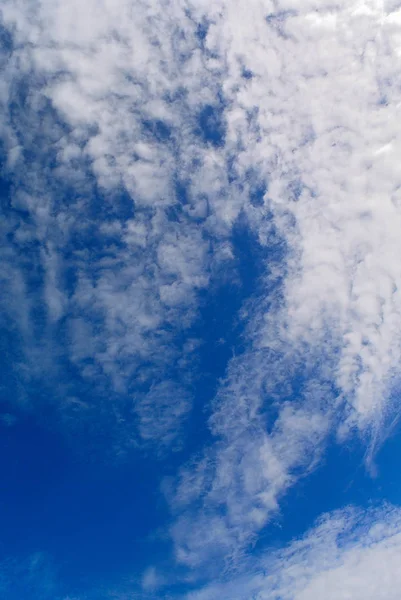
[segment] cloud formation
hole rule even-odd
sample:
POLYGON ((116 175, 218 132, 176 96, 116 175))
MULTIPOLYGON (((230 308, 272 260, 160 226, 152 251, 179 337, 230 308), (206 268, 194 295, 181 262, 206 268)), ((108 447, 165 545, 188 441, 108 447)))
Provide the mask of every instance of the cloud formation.
MULTIPOLYGON (((223 556, 228 564, 235 564, 278 508, 283 493, 317 465, 330 431, 336 430, 342 440, 354 430, 360 431, 372 455, 399 409, 390 399, 399 379, 401 319, 400 229, 401 225, 398 114, 400 105, 400 10, 397 4, 372 0, 330 3, 282 1, 179 2, 166 6, 157 2, 41 2, 29 4, 7 0, 2 9, 2 22, 10 37, 4 52, 1 133, 6 154, 6 172, 13 183, 3 251, 4 309, 18 330, 18 339, 30 363, 29 378, 39 377, 43 371, 60 375, 64 359, 102 399, 102 409, 118 423, 126 423, 127 440, 173 446, 190 412, 193 347, 186 333, 198 314, 199 295, 233 265, 232 231, 241 215, 266 251, 262 289, 245 303, 241 315, 245 330, 240 354, 232 357, 214 399, 208 397, 210 441, 181 469, 168 494, 175 521, 171 528, 177 561, 193 568, 223 556)), ((83 404, 67 384, 62 388, 63 411, 83 404)), ((88 414, 101 413, 95 401, 88 414)))
POLYGON ((397 598, 400 583, 399 564, 401 549, 401 527, 400 510, 390 507, 365 512, 350 508, 323 517, 318 524, 301 539, 294 541, 283 550, 260 557, 248 573, 225 583, 211 585, 203 590, 191 593, 185 597, 189 600, 211 600, 218 597, 224 600, 244 600, 251 598, 258 600, 314 600, 324 597, 330 600, 350 599, 357 600, 392 600, 397 598))

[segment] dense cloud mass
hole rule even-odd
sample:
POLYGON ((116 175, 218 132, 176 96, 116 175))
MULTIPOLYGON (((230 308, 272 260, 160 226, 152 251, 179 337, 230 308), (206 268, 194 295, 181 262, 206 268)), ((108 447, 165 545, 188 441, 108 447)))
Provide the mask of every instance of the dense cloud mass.
MULTIPOLYGON (((277 513, 287 492, 321 464, 329 439, 343 445, 356 435, 364 443, 368 467, 398 419, 399 366, 401 357, 401 175, 397 159, 401 144, 398 125, 401 102, 401 8, 395 0, 342 1, 332 4, 310 0, 190 1, 72 0, 33 1, 4 0, 1 10, 0 132, 4 179, 8 187, 2 211, 1 271, 3 327, 14 358, 7 363, 10 410, 53 411, 65 436, 107 440, 107 453, 123 456, 133 450, 162 461, 171 454, 174 468, 160 483, 172 517, 163 534, 173 543, 172 559, 188 585, 226 569, 234 578, 188 593, 191 599, 395 598, 399 537, 398 510, 334 513, 280 553, 257 559, 258 569, 245 576, 249 550, 277 513), (204 337, 208 305, 226 287, 232 291, 221 304, 217 322, 232 310, 240 333, 226 353, 226 361, 213 386, 203 386, 201 354, 210 352, 204 337), (241 235, 255 254, 245 261, 241 235)), ((151 563, 142 579, 143 598, 172 582, 151 563)), ((212 338, 225 349, 226 339, 212 338)))

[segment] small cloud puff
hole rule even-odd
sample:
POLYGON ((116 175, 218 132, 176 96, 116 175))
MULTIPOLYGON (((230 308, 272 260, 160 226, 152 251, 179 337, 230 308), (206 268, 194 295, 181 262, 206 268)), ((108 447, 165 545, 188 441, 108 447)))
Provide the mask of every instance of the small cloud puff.
POLYGON ((151 566, 144 571, 141 584, 142 588, 145 592, 154 592, 164 585, 165 580, 163 576, 157 571, 155 567, 151 566))

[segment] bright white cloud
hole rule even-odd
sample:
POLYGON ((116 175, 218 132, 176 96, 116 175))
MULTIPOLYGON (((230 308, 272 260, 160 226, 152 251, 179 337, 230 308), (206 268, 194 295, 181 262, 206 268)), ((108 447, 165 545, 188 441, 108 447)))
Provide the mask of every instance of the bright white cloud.
POLYGON ((229 2, 207 38, 210 48, 220 56, 228 56, 229 68, 225 83, 226 94, 232 103, 227 111, 228 143, 241 148, 236 164, 242 175, 257 162, 270 185, 264 203, 276 213, 278 221, 290 212, 295 218, 295 228, 288 228, 288 220, 284 219, 282 231, 294 253, 287 280, 283 320, 286 325, 285 335, 290 343, 325 344, 328 330, 340 353, 336 371, 337 381, 352 409, 349 420, 365 428, 384 408, 393 368, 399 363, 400 304, 399 299, 399 267, 396 259, 400 216, 397 199, 400 182, 397 172, 398 141, 394 125, 398 118, 399 101, 397 82, 400 76, 397 58, 399 50, 398 8, 384 7, 381 2, 336 4, 336 8, 308 3, 290 7, 284 2, 266 19, 268 11, 263 3, 254 2, 255 12, 246 10, 247 16, 229 2), (241 84, 235 60, 240 48, 242 60, 255 77, 241 84), (249 126, 249 117, 257 109, 252 125, 259 138, 249 126))
POLYGON ((186 596, 187 600, 211 600, 218 597, 224 600, 297 600, 318 600, 324 597, 331 600, 396 600, 399 596, 401 577, 399 566, 401 555, 401 515, 398 509, 387 508, 379 510, 366 512, 350 509, 326 515, 317 526, 306 534, 302 539, 294 541, 283 550, 253 560, 246 575, 235 578, 226 583, 218 583, 186 596))

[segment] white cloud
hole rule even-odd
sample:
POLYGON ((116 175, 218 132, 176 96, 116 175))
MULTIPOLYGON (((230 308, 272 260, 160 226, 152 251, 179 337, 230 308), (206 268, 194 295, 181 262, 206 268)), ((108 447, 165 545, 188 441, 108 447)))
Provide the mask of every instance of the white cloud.
MULTIPOLYGON (((340 411, 341 437, 354 425, 370 434, 372 453, 385 423, 399 408, 387 403, 397 378, 401 330, 400 277, 398 262, 400 219, 397 197, 400 182, 396 167, 398 141, 394 128, 400 104, 398 57, 400 38, 391 7, 385 8, 379 3, 350 3, 316 7, 313 2, 295 6, 280 2, 266 21, 268 11, 264 3, 256 2, 242 10, 238 3, 220 3, 206 38, 206 47, 222 64, 227 122, 226 156, 230 156, 240 182, 255 165, 268 185, 262 209, 244 206, 262 242, 271 240, 263 222, 270 210, 288 249, 283 300, 275 303, 261 300, 249 313, 252 351, 231 361, 228 377, 216 399, 212 428, 219 441, 209 455, 209 468, 194 485, 201 488, 202 509, 191 517, 182 517, 173 531, 178 547, 178 559, 192 565, 213 555, 218 547, 229 562, 273 513, 281 494, 316 463, 328 430, 335 425, 340 411), (291 407, 286 404, 284 391, 303 362, 304 373, 317 378, 313 392, 301 388, 291 407), (269 391, 281 394, 274 424, 265 423, 269 391), (243 79, 240 66, 245 66, 254 77, 243 79), (186 520, 202 524, 194 532, 186 520)), ((178 486, 177 507, 193 479, 192 462, 178 486)))
MULTIPOLYGON (((161 64, 166 49, 157 47, 154 27, 162 13, 152 16, 151 4, 144 13, 138 6, 91 3, 86 6, 41 3, 27 10, 13 1, 4 6, 1 15, 7 28, 14 29, 15 47, 5 69, 3 134, 8 137, 11 175, 17 184, 11 206, 29 212, 30 226, 9 224, 15 245, 6 249, 8 258, 13 250, 14 276, 9 278, 6 265, 2 272, 10 290, 5 308, 23 331, 27 361, 40 354, 41 364, 59 360, 58 325, 66 318, 68 335, 67 355, 84 377, 100 389, 111 382, 113 390, 137 398, 137 383, 143 396, 143 387, 166 376, 164 371, 185 360, 173 331, 185 329, 196 314, 196 292, 209 283, 209 245, 193 219, 205 218, 193 202, 176 221, 168 217, 164 209, 177 203, 175 184, 184 161, 176 153, 185 153, 190 140, 158 140, 158 121, 177 138, 185 132, 177 131, 179 107, 162 97, 179 91, 180 84, 170 80, 161 64), (27 273, 20 263, 28 240, 41 246, 40 256, 28 256, 45 273, 43 286, 30 293, 27 273), (125 191, 134 216, 120 216, 113 205, 115 196, 125 191), (37 306, 46 316, 39 340, 35 337, 33 311, 37 306), (104 196, 98 208, 90 207, 97 199, 90 183, 94 174, 104 196), (23 105, 18 105, 21 81, 29 76, 29 93, 23 105), (67 270, 75 272, 74 290, 63 287, 67 270), (18 140, 34 161, 29 162, 15 152, 18 140), (68 203, 58 197, 65 184, 70 188, 68 203), (50 150, 58 158, 52 169, 46 168, 50 150), (100 249, 90 249, 93 238, 100 249), (57 112, 50 112, 48 98, 57 112)), ((190 408, 189 396, 182 402, 173 394, 156 426, 172 430, 162 438, 166 441, 190 408)), ((159 441, 150 431, 143 402, 130 413, 141 412, 140 436, 159 441)), ((58 372, 55 365, 47 370, 47 378, 58 372)), ((186 160, 191 160, 195 152, 187 152, 186 160)))
POLYGON ((172 535, 176 545, 176 556, 180 562, 193 567, 205 564, 213 571, 221 558, 228 567, 238 566, 250 544, 255 540, 258 531, 270 521, 279 509, 279 501, 287 490, 319 463, 332 422, 334 399, 329 387, 311 379, 298 399, 285 400, 285 384, 291 380, 290 369, 280 372, 280 361, 267 361, 268 355, 260 351, 257 358, 253 353, 232 360, 225 385, 221 387, 210 424, 217 441, 195 464, 191 461, 181 472, 171 501, 173 508, 180 515, 172 529, 172 535), (271 404, 273 415, 266 411, 266 403, 272 403, 273 395, 269 396, 264 388, 267 380, 270 386, 276 386, 281 397, 279 403, 271 404))
POLYGON ((233 578, 229 581, 212 584, 204 589, 187 595, 188 600, 211 600, 218 597, 224 600, 247 600, 251 598, 258 600, 317 600, 323 597, 329 600, 396 600, 399 596, 401 577, 398 565, 401 557, 401 517, 399 509, 389 507, 365 512, 349 509, 324 516, 315 528, 309 531, 302 539, 294 541, 281 551, 268 553, 249 564, 246 574, 233 578))
POLYGON ((399 270, 396 258, 400 215, 396 198, 400 183, 396 168, 399 143, 393 125, 397 120, 400 99, 397 84, 400 74, 396 57, 400 48, 396 16, 399 9, 384 8, 381 3, 350 3, 316 8, 312 2, 290 7, 283 2, 267 26, 263 17, 267 10, 257 1, 254 6, 263 35, 254 29, 255 13, 249 10, 238 28, 237 6, 225 5, 225 11, 208 38, 210 48, 233 59, 242 47, 242 60, 255 77, 240 85, 237 67, 231 66, 225 83, 227 97, 233 100, 233 111, 227 111, 230 143, 243 146, 236 163, 241 173, 252 166, 256 156, 270 185, 264 201, 276 214, 279 225, 282 213, 293 213, 296 225, 291 231, 285 219, 283 233, 295 254, 287 278, 283 318, 289 343, 325 344, 329 328, 334 351, 340 352, 338 365, 334 364, 338 386, 342 389, 351 409, 350 422, 363 428, 374 423, 385 407, 393 370, 399 362, 400 305, 398 296, 399 270), (256 106, 257 110, 253 126, 260 136, 257 140, 246 119, 256 106), (268 53, 273 53, 275 60, 267 60, 268 53))
MULTIPOLYGON (((217 252, 213 258, 204 229, 209 210, 207 197, 226 167, 224 161, 211 158, 209 149, 195 144, 196 111, 213 99, 214 82, 207 79, 195 34, 196 26, 177 5, 181 26, 175 31, 172 15, 156 4, 97 2, 65 4, 43 2, 25 7, 13 1, 2 6, 2 22, 14 35, 14 48, 5 64, 3 135, 8 140, 10 173, 17 184, 11 206, 29 212, 31 240, 42 247, 37 263, 44 272, 43 290, 39 284, 31 301, 45 313, 45 327, 41 330, 40 353, 47 347, 49 363, 61 353, 56 348, 60 323, 66 318, 68 335, 67 356, 85 377, 99 388, 111 382, 114 392, 132 394, 167 376, 165 371, 186 360, 174 334, 190 325, 197 311, 197 292, 208 285, 211 264, 219 260, 217 252), (177 218, 167 215, 167 208, 177 205, 176 185, 180 181, 189 188, 189 198, 177 218), (121 216, 114 205, 124 192, 131 210, 121 216), (203 191, 194 185, 197 170, 208 172, 203 191), (74 271, 72 290, 63 288, 66 272, 74 271), (24 81, 29 81, 27 98, 20 99, 19 94, 24 81), (93 190, 93 175, 100 193, 93 190), (59 197, 67 185, 66 199, 59 197)), ((24 310, 24 318, 15 319, 32 335, 26 337, 27 359, 35 354, 32 311, 24 310)), ((16 262, 21 261, 27 227, 13 228, 16 262)), ((22 306, 29 294, 23 290, 28 275, 20 269, 21 285, 17 305, 22 306)), ((171 418, 183 416, 190 409, 171 405, 171 418)), ((238 209, 222 209, 222 221, 234 219, 238 209)), ((169 419, 166 403, 163 420, 169 419)), ((14 313, 16 308, 7 305, 8 311, 14 313)), ((230 256, 226 253, 222 258, 226 263, 230 256)))

